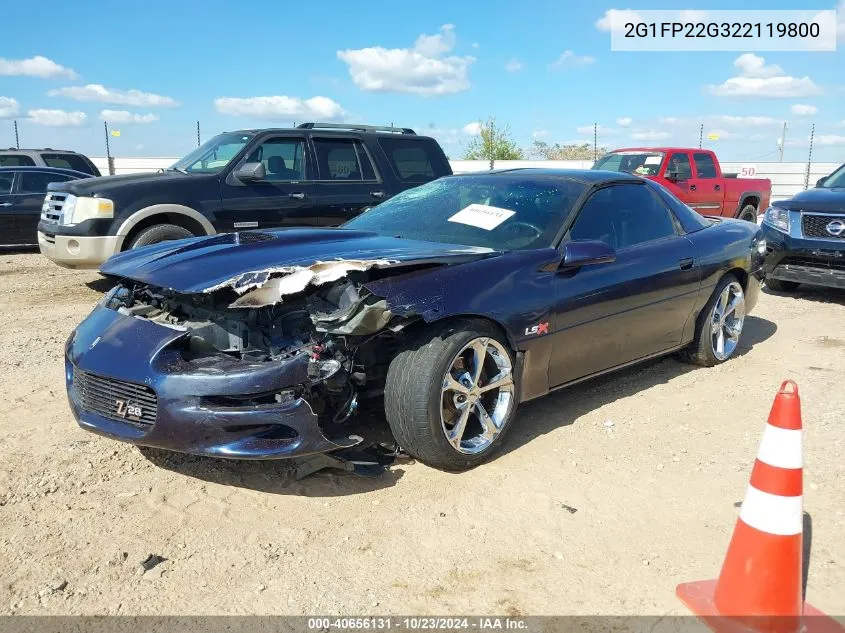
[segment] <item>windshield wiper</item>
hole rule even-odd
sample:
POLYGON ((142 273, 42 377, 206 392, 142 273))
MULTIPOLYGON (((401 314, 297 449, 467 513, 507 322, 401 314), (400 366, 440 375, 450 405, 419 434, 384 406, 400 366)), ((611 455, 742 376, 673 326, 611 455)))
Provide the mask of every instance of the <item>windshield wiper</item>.
POLYGON ((188 173, 187 171, 178 167, 174 166, 168 168, 164 171, 176 171, 187 175, 188 173))

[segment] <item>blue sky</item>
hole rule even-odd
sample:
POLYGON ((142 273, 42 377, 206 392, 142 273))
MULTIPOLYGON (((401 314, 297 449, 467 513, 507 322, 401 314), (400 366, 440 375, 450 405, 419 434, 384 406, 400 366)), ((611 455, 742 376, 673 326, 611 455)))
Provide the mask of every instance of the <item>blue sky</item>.
MULTIPOLYGON (((720 140, 704 142, 728 161, 777 160, 777 141, 784 121, 789 121, 785 160, 806 161, 811 122, 816 124, 815 160, 845 162, 845 0, 825 0, 806 8, 796 0, 745 0, 743 9, 839 9, 839 50, 835 52, 610 52, 610 33, 602 28, 608 10, 627 9, 630 5, 553 1, 424 2, 328 2, 315 5, 312 14, 303 3, 257 0, 248 4, 207 0, 200 3, 148 0, 142 3, 92 0, 74 3, 40 0, 36 5, 24 2, 4 3, 2 17, 5 27, 0 46, 0 147, 14 146, 12 119, 18 119, 22 147, 66 147, 94 155, 104 155, 103 118, 122 134, 110 140, 116 156, 179 156, 196 146, 196 121, 200 119, 203 139, 221 131, 248 127, 279 126, 315 119, 409 126, 438 137, 450 158, 460 158, 479 120, 492 116, 508 126, 519 145, 528 149, 535 138, 550 142, 592 141, 592 124, 599 123, 599 144, 611 147, 670 144, 697 145, 701 123, 720 140)), ((731 9, 736 3, 701 0, 689 9, 731 9)), ((634 9, 663 9, 667 3, 639 0, 634 9)))

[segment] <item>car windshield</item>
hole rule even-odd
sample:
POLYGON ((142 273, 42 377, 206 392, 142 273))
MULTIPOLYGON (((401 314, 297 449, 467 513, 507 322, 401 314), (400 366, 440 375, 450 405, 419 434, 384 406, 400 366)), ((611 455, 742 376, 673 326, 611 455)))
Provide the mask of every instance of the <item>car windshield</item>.
POLYGON ((446 177, 401 193, 348 222, 344 227, 409 239, 491 248, 497 250, 512 250, 548 247, 552 245, 574 203, 585 190, 585 183, 561 177, 520 175, 516 172, 511 174, 495 174, 446 177))
POLYGON ((247 134, 224 133, 214 137, 171 166, 169 169, 186 173, 199 173, 210 174, 220 172, 236 156, 251 139, 253 135, 247 134))
POLYGON ((845 188, 845 164, 826 178, 826 179, 821 186, 824 188, 845 188))
POLYGON ((624 172, 642 176, 656 176, 665 155, 661 152, 632 151, 630 152, 614 152, 604 155, 593 165, 592 169, 601 170, 624 172))

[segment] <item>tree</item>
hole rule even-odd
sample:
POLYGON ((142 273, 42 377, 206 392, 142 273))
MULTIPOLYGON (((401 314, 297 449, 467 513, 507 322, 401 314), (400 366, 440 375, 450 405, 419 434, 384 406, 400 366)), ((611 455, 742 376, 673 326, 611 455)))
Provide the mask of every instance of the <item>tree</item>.
POLYGON ((495 119, 491 117, 485 122, 480 124, 479 133, 467 146, 464 156, 465 160, 488 160, 492 162, 496 160, 519 160, 524 158, 523 152, 512 138, 509 127, 497 126, 495 119))
MULTIPOLYGON (((535 141, 531 150, 531 154, 548 160, 594 160, 596 156, 596 151, 592 145, 588 143, 561 145, 557 143, 550 145, 542 141, 535 141)), ((598 157, 604 155, 608 150, 603 147, 598 147, 597 152, 598 157)))

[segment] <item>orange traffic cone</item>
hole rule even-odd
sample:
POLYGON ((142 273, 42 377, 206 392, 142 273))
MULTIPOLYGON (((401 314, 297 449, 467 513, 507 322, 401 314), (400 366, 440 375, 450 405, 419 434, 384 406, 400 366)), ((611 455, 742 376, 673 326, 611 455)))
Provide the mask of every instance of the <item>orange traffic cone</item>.
POLYGON ((718 579, 679 584, 676 595, 715 632, 724 633, 743 631, 784 633, 794 631, 845 633, 842 625, 802 601, 803 534, 802 487, 802 426, 798 388, 792 380, 782 382, 771 410, 734 532, 718 579))

